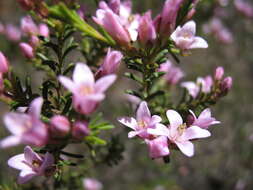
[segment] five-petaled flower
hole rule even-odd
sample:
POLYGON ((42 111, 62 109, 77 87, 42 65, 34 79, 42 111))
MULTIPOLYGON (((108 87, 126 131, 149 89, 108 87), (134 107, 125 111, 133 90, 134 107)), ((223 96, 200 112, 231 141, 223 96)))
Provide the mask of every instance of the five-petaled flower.
POLYGON ((54 159, 53 155, 47 152, 44 156, 41 156, 36 153, 28 146, 27 145, 24 149, 24 153, 22 154, 17 155, 13 157, 8 160, 8 165, 11 167, 21 171, 18 178, 18 182, 19 184, 23 184, 27 182, 33 178, 33 177, 40 176, 47 176, 45 177, 51 176, 54 172, 55 169, 54 164, 54 159))

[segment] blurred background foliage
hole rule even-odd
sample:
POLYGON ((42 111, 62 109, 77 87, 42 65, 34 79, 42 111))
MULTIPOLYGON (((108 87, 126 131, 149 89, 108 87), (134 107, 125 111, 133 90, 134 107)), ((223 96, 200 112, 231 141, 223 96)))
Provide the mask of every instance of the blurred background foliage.
MULTIPOLYGON (((253 95, 253 56, 252 52, 253 46, 253 20, 242 16, 236 11, 232 0, 228 1, 228 5, 218 8, 224 13, 221 18, 225 25, 232 33, 234 37, 233 43, 225 45, 218 41, 212 35, 206 35, 202 30, 202 26, 210 20, 215 11, 214 5, 219 3, 214 0, 203 0, 197 8, 197 12, 193 19, 198 23, 198 34, 209 41, 209 49, 194 51, 191 56, 183 57, 180 64, 186 74, 185 80, 194 80, 198 76, 212 74, 215 67, 220 65, 224 67, 227 74, 232 76, 234 80, 234 85, 230 94, 225 98, 213 109, 215 117, 223 123, 211 128, 212 137, 196 143, 196 155, 192 158, 188 158, 179 152, 172 152, 170 164, 165 164, 160 160, 153 161, 149 158, 147 149, 139 140, 127 140, 127 130, 116 122, 116 118, 121 115, 132 114, 124 97, 122 86, 126 88, 130 85, 128 79, 123 78, 110 90, 109 101, 104 102, 101 109, 110 121, 114 123, 117 128, 110 132, 106 131, 104 136, 119 135, 125 146, 124 159, 117 165, 112 167, 98 164, 92 170, 82 174, 84 176, 90 176, 97 177, 104 185, 105 190, 218 190, 248 190, 253 189, 253 95)), ((39 85, 44 73, 35 74, 32 68, 21 55, 17 43, 6 40, 4 36, 0 36, 0 50, 6 54, 19 75, 24 76, 32 73, 34 86, 39 85)), ((0 189, 6 190, 10 189, 38 189, 38 186, 25 185, 21 188, 11 185, 15 179, 16 172, 7 167, 6 160, 17 152, 22 152, 23 146, 6 150, 1 150, 0 165, 1 169, 0 176, 0 189)), ((0 0, 0 22, 5 23, 11 23, 15 25, 19 25, 20 18, 26 14, 14 0, 0 0)), ((151 8, 154 15, 160 11, 164 0, 134 0, 134 12, 143 12, 151 8)), ((90 15, 94 15, 95 5, 93 0, 82 0, 81 2, 86 8, 90 15)), ((74 62, 83 59, 80 54, 73 53, 70 61, 74 62)), ((67 175, 71 175, 70 179, 75 181, 75 168, 71 168, 70 172, 66 171, 67 175)), ((2 115, 8 111, 7 106, 1 103, 0 111, 2 115)), ((3 125, 0 131, 0 137, 4 137, 7 133, 3 125)))

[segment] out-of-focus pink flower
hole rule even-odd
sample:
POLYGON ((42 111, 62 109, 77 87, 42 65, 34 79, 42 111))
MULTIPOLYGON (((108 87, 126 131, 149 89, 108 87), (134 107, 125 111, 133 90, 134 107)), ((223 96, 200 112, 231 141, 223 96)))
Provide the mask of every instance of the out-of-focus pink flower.
POLYGON ((190 112, 194 118, 192 125, 197 126, 201 128, 208 129, 209 126, 217 124, 220 124, 220 121, 218 121, 213 117, 211 117, 211 110, 208 108, 207 108, 201 112, 199 116, 200 117, 196 117, 196 116, 193 111, 190 110, 190 112))
POLYGON ((40 43, 40 41, 38 37, 33 35, 32 37, 31 35, 29 42, 33 48, 36 48, 40 43))
POLYGON ((21 28, 22 32, 27 34, 30 35, 36 35, 38 32, 38 28, 36 24, 35 24, 33 20, 30 16, 26 16, 22 18, 21 21, 21 28))
POLYGON ((111 49, 109 49, 105 58, 102 64, 98 70, 96 74, 96 78, 110 74, 111 74, 115 73, 118 69, 122 58, 123 56, 121 52, 117 51, 111 51, 111 49))
POLYGON ((9 68, 9 62, 2 52, 0 50, 0 73, 4 73, 8 72, 9 68))
POLYGON ((84 185, 85 190, 102 190, 103 186, 97 179, 91 178, 84 178, 83 183, 83 187, 84 185))
POLYGON ((52 117, 50 121, 50 125, 49 129, 53 137, 63 137, 67 135, 70 131, 70 123, 66 117, 64 116, 58 115, 56 115, 52 117))
POLYGON ((8 39, 12 41, 19 41, 21 37, 21 31, 15 26, 11 24, 8 24, 5 29, 5 33, 8 39))
POLYGON ((0 146, 1 148, 5 148, 17 145, 21 143, 29 145, 38 146, 44 146, 47 142, 48 138, 48 134, 47 127, 40 119, 41 108, 43 103, 43 99, 41 97, 34 99, 30 105, 29 108, 28 114, 12 112, 11 113, 7 113, 4 117, 4 122, 7 128, 12 134, 12 135, 0 141, 0 146))
POLYGON ((88 127, 88 123, 85 121, 77 121, 73 124, 72 131, 72 136, 77 139, 80 140, 84 138, 84 137, 89 135, 90 132, 88 127))
POLYGON ((194 98, 196 98, 200 91, 201 89, 201 92, 206 93, 212 92, 211 91, 211 89, 213 85, 213 81, 211 76, 208 76, 204 78, 200 77, 197 78, 197 82, 196 83, 194 82, 188 81, 190 82, 185 82, 181 83, 181 86, 187 89, 190 95, 194 98))
POLYGON ((217 67, 214 74, 214 79, 219 81, 220 80, 223 78, 224 74, 224 68, 220 66, 221 67, 217 67))
POLYGON ((68 78, 64 76, 60 76, 59 79, 62 84, 69 90, 73 93, 73 104, 75 109, 79 112, 85 114, 90 114, 95 111, 96 108, 99 102, 101 102, 105 97, 105 96, 104 92, 113 84, 116 79, 116 75, 112 74, 102 77, 98 80, 95 82, 94 76, 89 67, 85 64, 81 63, 77 63, 73 74, 73 81, 68 78))
POLYGON ((45 24, 39 24, 39 35, 46 37, 49 37, 50 32, 48 26, 45 24))
POLYGON ((183 72, 180 68, 175 66, 174 66, 169 60, 164 63, 160 65, 159 71, 164 72, 166 72, 165 76, 164 74, 164 79, 165 79, 167 83, 174 85, 178 83, 180 79, 184 77, 184 73, 183 72))
POLYGON ((234 3, 235 7, 237 10, 239 12, 245 16, 249 18, 253 18, 253 5, 248 2, 244 0, 234 0, 234 3))
POLYGON ((0 34, 4 34, 5 32, 5 27, 0 21, 0 34))
POLYGON ((176 144, 178 148, 182 151, 183 154, 190 157, 194 155, 194 145, 189 141, 193 139, 204 138, 208 137, 211 135, 209 131, 201 128, 197 126, 192 126, 187 128, 186 124, 184 123, 180 114, 173 110, 168 110, 166 113, 168 119, 170 123, 171 124, 167 127, 163 125, 157 125, 155 129, 150 128, 146 131, 152 135, 161 136, 166 136, 170 141, 172 143, 176 144))
POLYGON ((160 116, 156 115, 151 116, 151 114, 148 107, 146 102, 144 101, 143 100, 140 104, 136 114, 136 119, 131 117, 122 117, 118 119, 119 122, 128 127, 134 130, 128 133, 128 135, 129 138, 135 137, 137 135, 142 138, 147 139, 145 138, 149 138, 150 135, 147 133, 147 129, 149 128, 153 128, 157 125, 160 125, 160 123, 162 120, 160 116))
POLYGON ((177 29, 172 33, 171 37, 173 41, 174 41, 177 47, 183 50, 186 50, 198 48, 207 48, 208 46, 207 42, 202 38, 197 36, 195 36, 196 32, 196 23, 193 21, 188 21, 187 23, 182 26, 184 27, 178 26, 177 29))
POLYGON ((98 9, 96 12, 96 17, 93 17, 94 21, 98 24, 105 28, 106 31, 111 35, 113 39, 119 43, 119 44, 127 47, 131 40, 128 32, 123 26, 121 22, 120 17, 113 12, 112 10, 108 9, 98 9))
POLYGON ((34 177, 39 176, 51 176, 54 172, 54 159, 53 155, 47 152, 45 156, 41 156, 36 153, 28 146, 27 145, 24 149, 24 153, 22 154, 17 155, 13 157, 8 160, 8 165, 13 168, 14 168, 21 171, 20 172, 18 179, 18 184, 22 184, 26 183, 34 177))
POLYGON ((27 43, 21 42, 19 45, 20 48, 22 53, 26 58, 30 59, 34 58, 35 54, 34 56, 34 50, 32 46, 27 43))
POLYGON ((145 45, 149 42, 153 42, 156 38, 157 35, 156 34, 155 26, 154 25, 151 16, 151 11, 150 11, 146 13, 140 18, 140 19, 138 31, 138 35, 140 42, 144 45, 145 45))
POLYGON ((155 19, 155 23, 158 34, 159 33, 163 36, 167 36, 171 34, 175 27, 177 15, 181 5, 183 2, 183 0, 166 0, 161 14, 155 19))
POLYGON ((169 155, 168 141, 167 137, 163 136, 160 136, 152 140, 148 140, 148 139, 144 141, 147 143, 147 144, 149 148, 149 156, 154 159, 157 158, 163 157, 169 155))

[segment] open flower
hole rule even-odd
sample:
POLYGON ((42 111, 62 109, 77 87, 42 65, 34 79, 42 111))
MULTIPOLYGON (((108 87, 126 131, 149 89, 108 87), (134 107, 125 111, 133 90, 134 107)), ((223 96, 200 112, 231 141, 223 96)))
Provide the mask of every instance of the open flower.
POLYGON ((12 112, 5 115, 4 118, 4 122, 7 128, 12 134, 12 135, 0 141, 0 147, 3 148, 14 146, 21 143, 31 145, 38 146, 42 146, 46 144, 47 143, 48 135, 47 127, 46 126, 40 119, 41 108, 43 103, 43 99, 40 97, 32 101, 29 108, 28 114, 12 112))
POLYGON ((76 110, 77 111, 83 114, 91 114, 96 108, 99 102, 101 102, 105 97, 104 93, 112 84, 116 79, 116 75, 113 74, 105 76, 101 78, 95 82, 94 76, 93 74, 87 65, 82 63, 77 63, 73 73, 73 81, 65 76, 61 76, 60 75, 59 80, 67 89, 73 93, 73 105, 76 110))
POLYGON ((168 119, 170 123, 171 124, 167 127, 163 125, 157 125, 155 129, 150 128, 146 131, 152 135, 161 136, 166 136, 170 141, 172 143, 176 144, 183 154, 190 157, 194 155, 194 145, 189 141, 193 139, 204 138, 208 137, 211 135, 209 131, 201 128, 197 126, 192 126, 187 128, 187 127, 179 113, 173 110, 168 110, 166 113, 168 119))
POLYGON ((153 128, 161 122, 161 117, 156 115, 151 116, 151 114, 148 107, 146 102, 144 101, 142 101, 139 106, 137 110, 136 117, 136 119, 131 117, 123 117, 118 119, 119 122, 128 127, 134 130, 128 133, 128 135, 129 138, 135 137, 137 135, 142 138, 149 138, 150 135, 147 133, 147 129, 149 128, 153 128))
POLYGON ((23 184, 27 182, 36 176, 50 176, 53 174, 54 170, 54 159, 53 155, 47 152, 43 157, 34 152, 29 146, 26 146, 23 154, 20 154, 13 157, 8 160, 8 165, 11 167, 21 171, 19 175, 18 182, 19 184, 23 184))
POLYGON ((193 122, 192 125, 200 127, 206 129, 210 126, 212 125, 219 124, 220 124, 220 121, 218 121, 213 117, 211 117, 211 110, 208 108, 207 108, 201 112, 199 116, 200 117, 196 117, 196 116, 193 111, 190 110, 190 112, 192 115, 194 119, 193 118, 193 122))
POLYGON ((202 38, 197 36, 195 36, 196 32, 196 24, 194 21, 190 21, 185 24, 184 25, 183 27, 179 26, 176 29, 172 34, 171 37, 171 39, 175 42, 176 46, 182 50, 187 50, 197 48, 207 48, 208 46, 207 42, 202 38))

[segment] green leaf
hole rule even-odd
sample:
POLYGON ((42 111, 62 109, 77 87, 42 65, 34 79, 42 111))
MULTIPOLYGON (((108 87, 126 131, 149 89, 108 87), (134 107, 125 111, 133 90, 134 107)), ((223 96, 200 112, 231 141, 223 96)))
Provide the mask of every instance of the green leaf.
POLYGON ((106 145, 107 144, 105 140, 99 138, 94 136, 89 136, 85 137, 85 140, 91 144, 98 145, 106 145))

